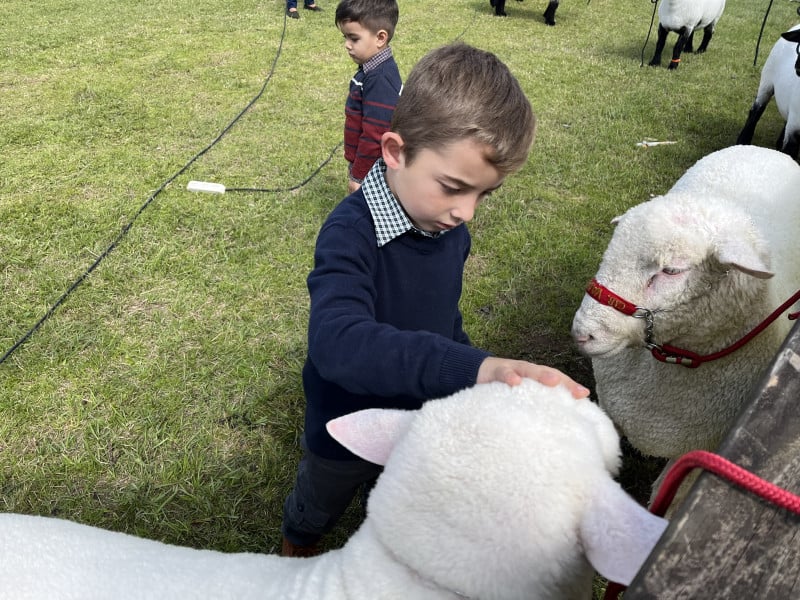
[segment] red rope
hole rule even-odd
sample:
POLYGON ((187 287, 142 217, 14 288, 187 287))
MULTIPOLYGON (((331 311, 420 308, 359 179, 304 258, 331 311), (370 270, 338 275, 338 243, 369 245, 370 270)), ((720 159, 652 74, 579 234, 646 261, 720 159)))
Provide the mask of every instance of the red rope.
MULTIPOLYGON (((656 497, 650 507, 650 512, 662 517, 674 498, 681 483, 687 474, 694 468, 703 468, 733 483, 779 507, 800 516, 800 496, 779 487, 763 479, 720 456, 703 450, 697 450, 688 453, 679 458, 669 471, 658 491, 656 497)), ((603 600, 615 600, 626 587, 615 582, 609 582, 603 600)))
POLYGON ((673 466, 668 473, 649 511, 659 516, 663 516, 674 497, 679 485, 688 472, 695 468, 701 468, 710 471, 779 507, 794 513, 800 515, 800 497, 765 480, 720 456, 703 450, 696 450, 683 455, 673 466))
MULTIPOLYGON (((697 368, 703 363, 713 361, 728 355, 734 352, 746 344, 761 332, 796 302, 800 299, 800 289, 776 309, 756 327, 738 341, 719 351, 708 355, 700 355, 691 351, 668 345, 654 346, 651 350, 653 357, 662 362, 679 365, 691 368, 697 368)), ((797 319, 800 312, 788 314, 790 320, 797 319)))

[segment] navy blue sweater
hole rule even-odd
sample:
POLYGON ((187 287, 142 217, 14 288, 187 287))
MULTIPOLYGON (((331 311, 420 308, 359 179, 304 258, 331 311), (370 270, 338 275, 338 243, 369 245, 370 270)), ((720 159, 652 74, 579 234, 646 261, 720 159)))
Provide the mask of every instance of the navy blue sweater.
POLYGON ((445 396, 475 384, 480 363, 490 354, 471 346, 463 327, 459 307, 464 265, 470 249, 470 236, 465 224, 433 239, 409 231, 379 248, 372 217, 361 189, 346 198, 332 212, 319 232, 315 254, 315 265, 307 280, 311 301, 308 335, 308 356, 302 373, 306 398, 305 435, 310 451, 329 459, 351 459, 355 456, 330 437, 324 425, 331 419, 369 407, 415 409, 428 399, 445 396))
POLYGON ((383 133, 389 130, 391 121, 402 87, 401 79, 397 65, 393 57, 391 47, 387 47, 359 68, 351 80, 349 92, 345 105, 344 152, 346 160, 351 163, 350 176, 353 180, 360 182, 366 175, 374 163, 381 155, 380 141, 383 133))

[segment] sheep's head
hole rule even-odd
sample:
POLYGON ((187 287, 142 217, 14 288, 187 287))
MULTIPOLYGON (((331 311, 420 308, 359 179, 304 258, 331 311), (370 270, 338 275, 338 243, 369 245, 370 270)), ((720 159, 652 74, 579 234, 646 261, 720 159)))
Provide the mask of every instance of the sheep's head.
POLYGON ((528 379, 515 388, 499 383, 478 385, 442 400, 429 401, 420 411, 366 410, 329 422, 329 432, 353 452, 372 462, 385 463, 385 470, 369 497, 368 518, 378 538, 397 560, 436 585, 478 598, 580 597, 588 592, 592 572, 584 553, 599 560, 616 579, 633 575, 654 541, 653 536, 640 538, 641 528, 631 523, 622 536, 648 540, 632 561, 630 544, 620 542, 617 521, 633 513, 659 536, 664 522, 650 515, 621 490, 612 478, 619 466, 619 438, 609 418, 590 400, 574 400, 564 388, 549 388, 528 379), (598 549, 603 541, 613 540, 615 550, 598 549), (626 564, 624 573, 613 569, 626 564))
MULTIPOLYGON (((595 278, 601 284, 634 305, 648 309, 653 313, 653 341, 661 344, 706 343, 736 335, 740 312, 764 290, 763 279, 771 277, 767 245, 746 214, 723 200, 712 198, 698 198, 678 193, 672 193, 638 205, 614 220, 616 227, 595 278)), ((573 318, 572 335, 580 350, 590 357, 611 357, 625 348, 645 346, 645 320, 625 315, 587 295, 573 318)))

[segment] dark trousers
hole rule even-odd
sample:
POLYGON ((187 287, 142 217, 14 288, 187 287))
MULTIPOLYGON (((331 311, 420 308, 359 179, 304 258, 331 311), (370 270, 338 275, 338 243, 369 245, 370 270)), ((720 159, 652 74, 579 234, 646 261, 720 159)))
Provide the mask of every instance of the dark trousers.
MULTIPOLYGON (((298 4, 297 0, 287 0, 287 10, 294 8, 296 9, 298 4)), ((307 6, 313 5, 315 3, 314 0, 304 0, 304 5, 307 6)))
POLYGON ((332 529, 347 509, 362 485, 369 491, 384 467, 362 460, 332 460, 323 458, 308 451, 304 435, 301 439, 303 455, 299 464, 294 488, 284 502, 282 533, 293 545, 308 546, 314 544, 326 533, 332 529))

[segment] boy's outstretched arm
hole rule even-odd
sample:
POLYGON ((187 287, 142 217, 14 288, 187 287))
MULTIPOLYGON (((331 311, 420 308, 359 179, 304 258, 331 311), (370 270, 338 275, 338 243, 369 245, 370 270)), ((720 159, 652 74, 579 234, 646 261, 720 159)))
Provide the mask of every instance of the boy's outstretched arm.
POLYGON ((590 394, 589 390, 555 368, 543 366, 525 361, 493 357, 488 357, 480 364, 476 383, 486 383, 494 381, 500 381, 512 386, 520 384, 523 378, 533 379, 545 385, 552 386, 563 384, 568 388, 576 399, 584 398, 590 394))

